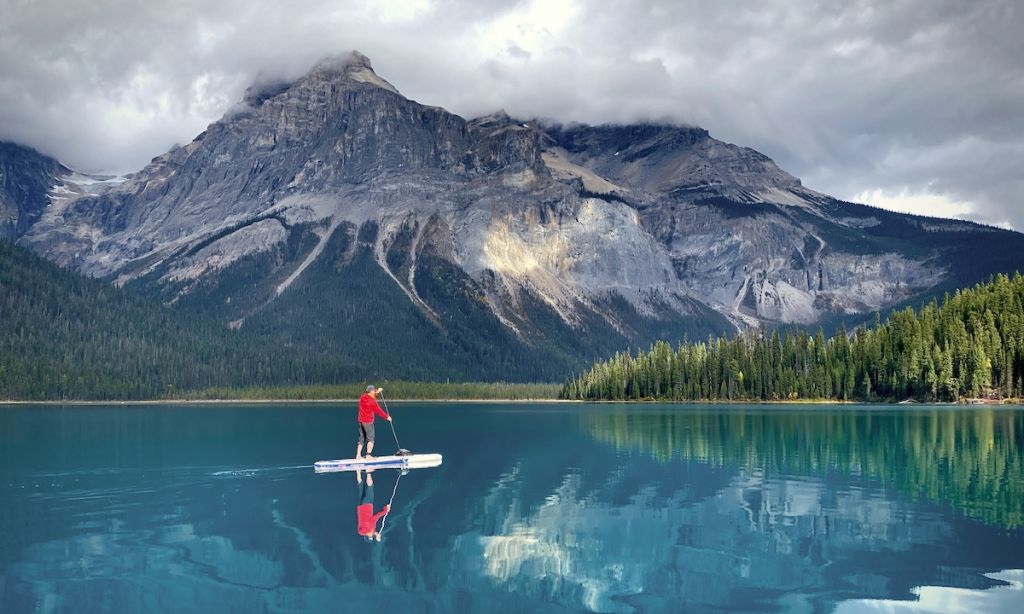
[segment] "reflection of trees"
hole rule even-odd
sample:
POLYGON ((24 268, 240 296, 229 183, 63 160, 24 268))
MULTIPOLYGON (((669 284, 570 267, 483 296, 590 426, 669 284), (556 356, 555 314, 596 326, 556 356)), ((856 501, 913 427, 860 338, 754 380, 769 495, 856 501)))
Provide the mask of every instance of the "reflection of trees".
POLYGON ((596 439, 612 444, 619 450, 635 450, 665 461, 672 458, 698 461, 717 466, 735 465, 748 470, 758 469, 768 473, 818 473, 834 471, 879 479, 913 496, 950 504, 973 518, 1009 528, 1024 525, 1024 467, 1020 453, 1024 442, 1024 416, 1019 412, 987 409, 914 411, 891 413, 852 411, 805 411, 781 413, 777 410, 718 410, 665 413, 607 413, 599 411, 583 416, 584 425, 596 439))

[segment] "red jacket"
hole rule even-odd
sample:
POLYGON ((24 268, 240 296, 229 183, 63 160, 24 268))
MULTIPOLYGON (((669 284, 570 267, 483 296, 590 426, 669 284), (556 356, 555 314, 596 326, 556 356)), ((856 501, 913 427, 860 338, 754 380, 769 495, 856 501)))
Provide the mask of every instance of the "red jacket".
POLYGON ((357 531, 359 535, 368 535, 376 530, 377 520, 383 515, 387 514, 390 509, 390 505, 385 505, 381 511, 375 515, 372 512, 373 506, 370 502, 362 505, 357 506, 356 510, 357 516, 357 531))
POLYGON ((358 423, 374 423, 374 413, 385 419, 389 418, 388 414, 382 410, 374 398, 368 394, 364 394, 359 398, 358 423))

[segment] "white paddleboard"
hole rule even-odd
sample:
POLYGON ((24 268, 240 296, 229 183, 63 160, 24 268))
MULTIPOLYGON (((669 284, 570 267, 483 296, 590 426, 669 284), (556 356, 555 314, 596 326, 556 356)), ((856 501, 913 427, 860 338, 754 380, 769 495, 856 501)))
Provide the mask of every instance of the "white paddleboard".
POLYGON ((405 456, 382 456, 369 459, 351 459, 323 460, 315 462, 314 468, 317 473, 327 472, 350 471, 383 468, 407 469, 436 467, 442 464, 442 454, 414 454, 405 456))

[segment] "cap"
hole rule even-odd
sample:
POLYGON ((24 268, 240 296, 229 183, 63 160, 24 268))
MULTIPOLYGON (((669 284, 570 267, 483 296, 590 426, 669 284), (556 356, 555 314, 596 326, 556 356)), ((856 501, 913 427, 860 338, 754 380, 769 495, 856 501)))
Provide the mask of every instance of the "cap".
POLYGON ((366 392, 372 392, 378 389, 373 385, 368 385, 366 388, 366 392))

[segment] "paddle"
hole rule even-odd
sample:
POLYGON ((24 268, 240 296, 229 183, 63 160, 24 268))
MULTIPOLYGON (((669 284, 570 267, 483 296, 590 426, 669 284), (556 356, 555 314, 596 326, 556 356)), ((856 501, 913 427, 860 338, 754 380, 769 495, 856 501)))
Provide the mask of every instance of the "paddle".
MULTIPOLYGON (((395 454, 395 456, 407 456, 412 455, 412 452, 401 447, 397 437, 397 433, 393 424, 393 420, 388 420, 398 449, 395 454)), ((384 406, 385 411, 390 417, 392 412, 389 410, 381 392, 377 394, 384 406)))

